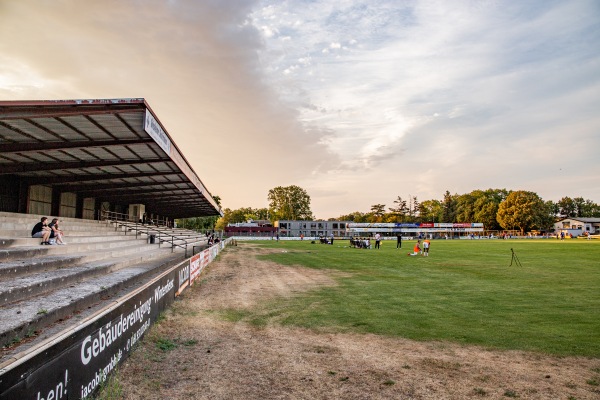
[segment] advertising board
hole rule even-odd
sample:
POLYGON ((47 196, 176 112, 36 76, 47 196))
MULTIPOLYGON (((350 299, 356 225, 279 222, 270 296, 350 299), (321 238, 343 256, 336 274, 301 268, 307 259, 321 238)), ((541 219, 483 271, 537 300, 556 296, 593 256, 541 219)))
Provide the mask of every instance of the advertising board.
POLYGON ((88 398, 117 366, 121 362, 125 359, 137 342, 141 339, 158 316, 174 299, 175 284, 177 280, 177 269, 172 269, 119 304, 110 308, 86 324, 80 326, 77 330, 39 352, 31 358, 13 366, 0 377, 2 391, 0 399, 63 399, 88 398))

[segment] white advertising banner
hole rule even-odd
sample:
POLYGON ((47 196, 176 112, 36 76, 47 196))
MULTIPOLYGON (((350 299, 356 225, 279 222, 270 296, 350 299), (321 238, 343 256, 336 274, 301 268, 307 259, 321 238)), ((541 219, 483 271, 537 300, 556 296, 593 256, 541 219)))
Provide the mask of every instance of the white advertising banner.
POLYGON ((148 109, 146 109, 145 118, 145 130, 166 153, 167 155, 171 155, 171 144, 170 140, 158 122, 151 113, 148 109))

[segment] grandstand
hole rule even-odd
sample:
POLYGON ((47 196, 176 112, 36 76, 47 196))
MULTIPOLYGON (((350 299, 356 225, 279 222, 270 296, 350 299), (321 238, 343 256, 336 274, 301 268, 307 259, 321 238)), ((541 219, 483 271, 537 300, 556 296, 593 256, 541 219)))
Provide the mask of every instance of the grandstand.
MULTIPOLYGON (((40 220, 40 215, 0 213, 0 253, 0 278, 2 285, 0 292, 0 345, 9 348, 28 338, 46 339, 55 329, 47 331, 47 327, 63 319, 62 327, 77 323, 78 318, 69 318, 102 306, 106 300, 138 286, 167 268, 183 260, 195 247, 199 250, 207 247, 207 239, 205 235, 183 229, 173 229, 162 227, 139 226, 135 232, 136 223, 119 221, 94 221, 66 218, 61 221, 67 233, 68 246, 39 246, 40 239, 29 238, 31 227, 40 220), (149 241, 150 235, 156 235, 155 244, 149 241)), ((25 340, 30 345, 33 340, 25 340)))
POLYGON ((224 241, 210 247, 207 235, 174 227, 175 218, 222 215, 220 208, 144 99, 115 99, 111 100, 87 100, 0 102, 0 183, 5 189, 0 196, 0 339, 3 348, 0 361, 0 399, 27 398, 85 398, 91 396, 108 374, 122 361, 151 324, 192 282, 225 245, 224 241), (67 246, 42 246, 39 239, 30 238, 32 227, 43 217, 59 216, 67 246))

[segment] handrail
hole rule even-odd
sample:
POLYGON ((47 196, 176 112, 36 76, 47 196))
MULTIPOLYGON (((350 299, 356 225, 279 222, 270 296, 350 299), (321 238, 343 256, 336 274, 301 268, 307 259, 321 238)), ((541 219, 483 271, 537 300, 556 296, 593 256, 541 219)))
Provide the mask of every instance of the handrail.
POLYGON ((127 214, 105 211, 100 214, 100 220, 110 223, 115 223, 115 230, 125 227, 125 236, 128 231, 134 231, 136 236, 144 234, 149 239, 155 231, 159 246, 163 243, 170 243, 172 251, 177 247, 183 249, 185 253, 185 257, 187 257, 188 246, 201 241, 205 238, 208 245, 209 237, 203 234, 185 230, 176 234, 167 231, 172 231, 176 228, 171 228, 167 226, 163 226, 144 224, 137 221, 131 221, 127 214), (128 218, 123 218, 124 215, 128 218))
POLYGON ((101 220, 109 219, 112 221, 117 220, 121 221, 138 222, 138 224, 141 220, 143 224, 147 224, 161 226, 170 227, 170 222, 167 218, 163 218, 157 217, 156 221, 152 220, 143 221, 141 219, 137 219, 131 218, 129 214, 125 213, 121 213, 113 211, 103 210, 98 210, 98 220, 103 221, 101 220))

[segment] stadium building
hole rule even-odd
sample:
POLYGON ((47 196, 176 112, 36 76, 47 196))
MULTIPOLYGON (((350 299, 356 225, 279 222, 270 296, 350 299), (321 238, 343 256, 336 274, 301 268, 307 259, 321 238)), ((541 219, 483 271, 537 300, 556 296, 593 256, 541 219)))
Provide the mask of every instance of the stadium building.
POLYGON ((287 237, 299 237, 302 235, 306 237, 317 237, 322 236, 329 237, 332 235, 337 238, 347 236, 346 231, 346 224, 351 221, 311 221, 303 220, 299 221, 289 220, 280 220, 275 222, 275 226, 279 229, 280 236, 287 237))
POLYGON ((243 237, 246 236, 270 237, 274 236, 278 233, 278 229, 272 225, 270 221, 260 220, 262 221, 251 221, 243 223, 238 223, 228 224, 224 229, 225 235, 228 237, 235 236, 239 236, 243 237))
POLYGON ((583 235, 588 234, 592 235, 600 232, 600 218, 568 217, 570 218, 565 218, 558 221, 554 224, 554 232, 557 233, 563 232, 568 235, 572 235, 575 237, 583 235))
POLYGON ((0 287, 0 345, 3 349, 0 365, 0 399, 54 399, 91 398, 112 371, 116 370, 165 309, 200 277, 202 271, 231 240, 215 242, 205 235, 173 226, 176 218, 222 215, 220 208, 144 99, 112 99, 106 100, 0 101, 0 233, 0 268, 3 283, 0 287), (54 241, 43 228, 44 220, 63 230, 67 240, 62 242, 58 230, 54 241))
POLYGON ((89 219, 97 219, 100 211, 110 211, 132 220, 141 220, 145 214, 148 219, 170 221, 176 218, 222 215, 220 208, 144 99, 28 101, 0 101, 0 184, 4 189, 0 195, 0 211, 89 219))

